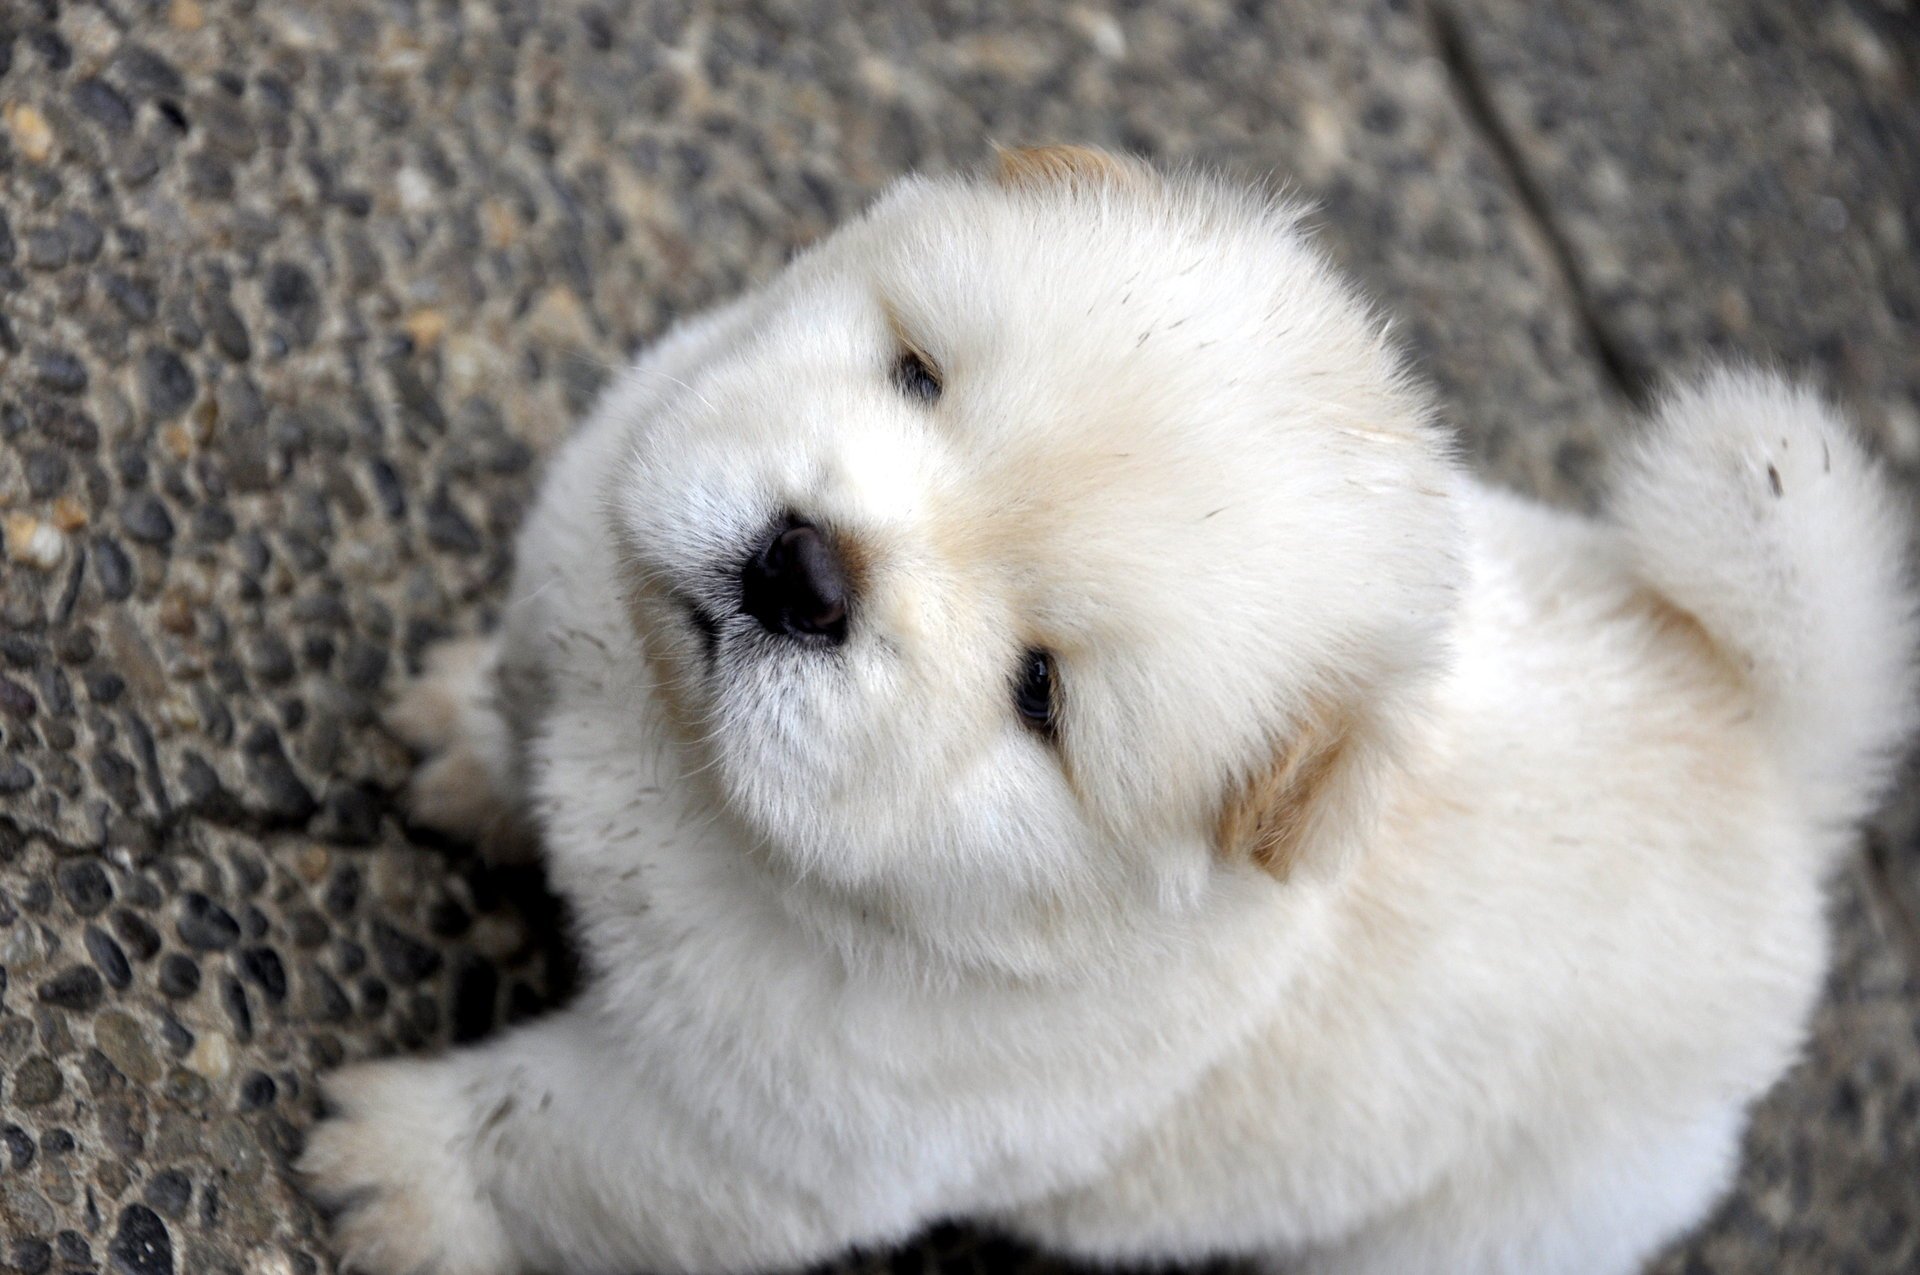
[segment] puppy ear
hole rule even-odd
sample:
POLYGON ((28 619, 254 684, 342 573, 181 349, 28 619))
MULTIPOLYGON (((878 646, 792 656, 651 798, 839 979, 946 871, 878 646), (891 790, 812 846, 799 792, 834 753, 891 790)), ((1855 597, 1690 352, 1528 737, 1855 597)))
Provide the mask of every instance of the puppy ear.
POLYGON ((1215 824, 1216 851, 1228 861, 1250 861, 1279 880, 1287 879, 1311 851, 1318 853, 1324 840, 1344 840, 1342 833, 1356 809, 1356 799, 1364 799, 1366 745, 1361 724, 1351 715, 1325 705, 1305 714, 1271 758, 1228 792, 1215 824))
POLYGON ((1006 148, 995 145, 997 164, 995 176, 999 185, 1010 190, 1038 190, 1051 187, 1086 188, 1137 183, 1144 178, 1148 170, 1138 160, 1117 155, 1095 147, 1070 145, 1006 148))

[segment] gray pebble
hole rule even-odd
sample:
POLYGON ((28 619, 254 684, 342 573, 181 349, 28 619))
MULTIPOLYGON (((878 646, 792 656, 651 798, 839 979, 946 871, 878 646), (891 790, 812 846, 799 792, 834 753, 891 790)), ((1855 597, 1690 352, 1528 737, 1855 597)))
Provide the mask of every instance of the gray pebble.
POLYGON ((384 973, 395 982, 410 986, 438 971, 443 959, 435 949, 382 920, 375 920, 371 928, 374 948, 384 973))
POLYGON ((35 1238, 23 1238, 14 1240, 11 1246, 11 1269, 23 1275, 41 1275, 52 1267, 53 1256, 52 1246, 45 1241, 35 1238))
POLYGON ((322 1022, 337 1023, 347 1020, 352 1015, 352 1004, 345 991, 333 977, 317 967, 310 967, 305 974, 305 982, 310 990, 311 998, 309 1008, 314 1017, 322 1022))
POLYGON ((29 913, 37 916, 44 915, 52 906, 54 898, 52 887, 44 878, 34 877, 29 879, 19 893, 20 905, 29 913))
POLYGON ((296 671, 293 653, 284 640, 277 633, 264 632, 254 638, 249 651, 249 662, 253 672, 264 683, 271 686, 284 684, 292 679, 296 671))
POLYGON ((101 975, 115 990, 124 990, 131 984, 132 976, 131 966, 124 951, 113 938, 97 926, 89 925, 84 934, 85 945, 101 975))
POLYGON ((124 549, 112 537, 102 536, 95 540, 91 560, 106 599, 113 601, 123 600, 131 594, 133 587, 133 566, 124 549))
POLYGON ((125 186, 136 189, 144 185, 158 173, 161 161, 161 154, 151 146, 132 145, 121 149, 115 158, 117 176, 125 186))
POLYGON ((0 1127, 0 1148, 5 1150, 8 1166, 17 1173, 31 1166, 37 1153, 37 1148, 31 1136, 17 1124, 10 1123, 0 1127))
POLYGON ((121 510, 122 527, 130 538, 145 544, 164 544, 171 540, 175 532, 174 523, 165 506, 158 497, 148 492, 141 492, 131 496, 121 510))
POLYGON ((133 114, 131 107, 124 97, 108 83, 95 77, 86 77, 75 83, 71 96, 76 107, 85 115, 101 125, 114 135, 124 133, 132 126, 133 114))
POLYGON ((163 419, 176 415, 191 403, 196 393, 196 378, 179 357, 164 347, 149 347, 142 356, 139 371, 139 383, 148 410, 154 417, 163 419))
POLYGON ((60 1095, 64 1088, 64 1079, 58 1066, 44 1054, 37 1054, 25 1061, 15 1073, 11 1093, 12 1100, 21 1106, 40 1106, 52 1101, 60 1095))
POLYGON ((240 937, 240 926, 231 913, 203 893, 189 890, 182 898, 176 919, 176 931, 183 942, 197 951, 213 951, 224 950, 234 945, 240 937))
POLYGON ((164 995, 176 1000, 189 998, 197 992, 201 981, 200 969, 191 958, 179 953, 170 953, 162 960, 157 977, 157 985, 164 995))
POLYGON ((41 661, 44 651, 34 640, 19 633, 0 632, 0 657, 15 668, 31 668, 41 661))
POLYGON ((129 441, 115 450, 114 462, 123 483, 129 487, 139 487, 147 481, 151 468, 146 448, 141 443, 129 441))
POLYGON ((413 368, 404 363, 395 362, 388 367, 396 399, 409 420, 420 425, 433 434, 445 434, 448 424, 447 417, 437 398, 413 368))
POLYGON ((245 762, 249 783, 256 789, 263 811, 272 817, 292 823, 304 822, 316 809, 317 804, 311 791, 300 778, 286 757, 276 732, 263 724, 251 732, 245 744, 245 762))
POLYGON ((70 259, 75 263, 86 264, 96 259, 104 245, 104 233, 91 218, 76 210, 70 210, 62 216, 60 225, 66 240, 70 259))
POLYGON ((41 669, 37 679, 42 701, 54 717, 65 717, 71 715, 73 708, 71 684, 65 673, 57 667, 50 666, 41 669))
POLYGON ((115 272, 103 276, 102 287, 107 295, 126 316, 135 323, 145 323, 153 319, 158 311, 158 303, 151 285, 139 277, 115 272))
POLYGON ((95 755, 91 771, 100 784, 123 810, 133 810, 139 807, 138 773, 131 761, 117 749, 103 748, 95 755))
POLYGON ((102 978, 99 972, 87 966, 72 966, 38 986, 37 997, 41 1003, 68 1010, 87 1011, 98 1005, 104 993, 102 978))
POLYGON ((210 544, 224 542, 232 536, 238 527, 233 516, 224 506, 208 504, 195 509, 192 519, 192 531, 194 540, 199 543, 210 544))
POLYGON ((177 1059, 188 1055, 196 1043, 195 1035, 169 1013, 162 1013, 160 1030, 162 1041, 177 1059))
POLYGON ((378 690, 384 681, 389 662, 388 652, 383 648, 355 638, 349 645, 342 662, 342 679, 348 687, 369 692, 378 690))
MULTIPOLYGON (((331 876, 322 897, 322 902, 328 913, 337 919, 344 919, 350 916, 358 906, 362 895, 362 878, 359 870, 350 864, 342 864, 331 876)), ((346 973, 356 972, 343 965, 342 970, 346 973)), ((363 952, 358 959, 364 961, 363 952)))
POLYGON ((28 231, 26 238, 26 263, 30 268, 44 270, 56 270, 65 266, 69 259, 69 245, 63 232, 58 227, 43 227, 28 231))
POLYGON ((166 1169, 154 1175, 143 1193, 145 1201, 167 1218, 178 1220, 184 1217, 192 1199, 192 1180, 184 1173, 176 1169, 166 1169))
POLYGON ((210 294, 203 298, 203 312, 216 347, 228 358, 235 361, 245 361, 251 357, 251 342, 244 322, 225 297, 217 294, 210 294))
POLYGON ((184 756, 180 772, 179 783, 188 808, 216 813, 232 805, 231 797, 210 764, 197 754, 189 752, 184 756))
POLYGON ((427 538, 437 547, 460 554, 475 554, 483 547, 479 536, 472 524, 452 501, 444 489, 434 494, 425 508, 427 538))
POLYGON ((62 394, 77 394, 87 387, 89 378, 84 364, 70 352, 53 348, 44 348, 36 352, 33 362, 33 368, 37 381, 46 388, 62 394))
POLYGON ((116 702, 125 691, 125 680, 118 674, 106 669, 94 669, 88 671, 84 679, 91 699, 96 703, 102 705, 110 705, 116 702))
POLYGON ((110 878, 99 860, 89 857, 62 862, 56 871, 56 879, 70 906, 81 916, 95 916, 113 900, 113 890, 110 878))
POLYGON ((379 830, 380 808, 377 799, 360 786, 346 786, 329 793, 321 810, 321 819, 315 830, 316 834, 333 844, 355 846, 372 844, 379 830))
POLYGON ((262 1072, 257 1071, 250 1074, 242 1083, 240 1090, 240 1110, 245 1111, 256 1110, 273 1104, 278 1096, 278 1087, 273 1078, 262 1072))
POLYGON ((71 48, 56 31, 45 27, 28 32, 27 44, 39 55, 48 69, 56 71, 63 70, 71 65, 72 57, 71 48))
POLYGON ((175 1270, 171 1238, 161 1218, 145 1205, 133 1204, 123 1210, 117 1230, 107 1249, 116 1275, 172 1275, 175 1270))
POLYGON ((122 1011, 112 1010, 99 1015, 94 1021, 94 1037, 96 1044, 117 1069, 138 1085, 150 1085, 159 1075, 159 1063, 145 1037, 145 1029, 135 1017, 122 1011))
POLYGON ((111 920, 114 931, 134 959, 143 962, 149 960, 158 953, 162 941, 154 927, 136 913, 123 908, 116 910, 111 920))
POLYGON ((289 325, 290 334, 297 343, 304 344, 312 340, 319 326, 319 295, 306 271, 296 264, 283 261, 272 263, 265 277, 263 299, 268 309, 289 325))
POLYGON ((38 709, 37 702, 31 691, 13 679, 0 675, 0 713, 17 718, 28 718, 34 716, 38 709))
POLYGON ((407 506, 404 485, 392 465, 384 458, 375 458, 369 464, 369 470, 380 505, 390 519, 398 520, 404 517, 407 506))
POLYGON ((237 977, 230 975, 222 975, 219 985, 220 999, 234 1028, 236 1039, 243 1043, 251 1041, 253 1034, 253 1020, 250 1002, 244 987, 237 977))
POLYGON ((177 95, 183 92, 185 86, 177 70, 161 56, 145 46, 131 41, 124 41, 111 62, 111 68, 119 80, 135 93, 144 96, 177 95))

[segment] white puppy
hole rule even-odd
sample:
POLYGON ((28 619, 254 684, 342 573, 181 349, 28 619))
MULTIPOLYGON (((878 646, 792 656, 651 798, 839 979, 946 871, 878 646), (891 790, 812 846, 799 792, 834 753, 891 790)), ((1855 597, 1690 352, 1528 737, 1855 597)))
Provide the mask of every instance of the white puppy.
POLYGON ((420 811, 477 837, 531 825, 576 919, 591 981, 572 1006, 473 1049, 343 1071, 303 1161, 351 1259, 378 1274, 748 1272, 799 1265, 966 1216, 1096 1260, 1254 1255, 1306 1272, 1627 1272, 1701 1216, 1731 1180, 1746 1107, 1792 1063, 1825 963, 1821 889, 1913 721, 1914 615, 1895 500, 1845 424, 1809 394, 1762 375, 1721 374, 1675 396, 1626 452, 1604 521, 1550 511, 1468 477, 1373 316, 1304 240, 1293 212, 1228 186, 1066 147, 1009 153, 984 180, 910 180, 761 289, 681 329, 619 382, 553 465, 526 529, 503 631, 440 661, 397 720, 439 756, 417 778, 420 811))

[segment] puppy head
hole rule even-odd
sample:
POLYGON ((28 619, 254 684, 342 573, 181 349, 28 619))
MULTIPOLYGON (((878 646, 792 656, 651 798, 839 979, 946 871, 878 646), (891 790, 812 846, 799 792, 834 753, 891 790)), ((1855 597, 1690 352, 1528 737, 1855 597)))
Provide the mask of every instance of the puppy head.
POLYGON ((1044 929, 1088 906, 1180 910, 1219 886, 1332 869, 1364 830, 1372 793, 1439 654, 1457 571, 1448 450, 1373 319, 1304 240, 1292 210, 1203 177, 1169 177, 1103 152, 1056 148, 1003 153, 997 174, 977 180, 909 180, 759 291, 702 322, 637 370, 617 400, 633 417, 631 450, 609 487, 613 532, 632 571, 633 615, 692 759, 775 866, 912 930, 1044 929))

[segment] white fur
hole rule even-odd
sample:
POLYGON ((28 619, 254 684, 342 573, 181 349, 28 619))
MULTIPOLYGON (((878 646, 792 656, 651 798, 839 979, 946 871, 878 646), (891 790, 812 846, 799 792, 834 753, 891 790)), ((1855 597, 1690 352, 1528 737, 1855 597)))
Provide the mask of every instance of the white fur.
MULTIPOLYGON (((433 738, 485 769, 497 801, 530 811, 590 962, 589 988, 565 1011, 449 1057, 348 1069, 330 1082, 342 1114, 317 1126, 305 1164, 321 1197, 345 1204, 348 1255, 376 1274, 765 1270, 902 1239, 936 1218, 973 1217, 1096 1259, 1259 1255, 1307 1272, 1626 1272, 1703 1214, 1731 1177, 1746 1106, 1791 1064, 1825 963, 1820 885, 1912 723, 1913 606, 1898 561, 1904 531, 1882 478, 1827 408, 1773 378, 1722 373, 1674 397, 1633 452, 1602 522, 1549 511, 1464 476, 1372 318, 1304 241, 1291 214, 1221 185, 1092 161, 1078 176, 1026 182, 909 181, 767 286, 678 331, 622 379, 553 465, 527 527, 498 651, 445 665, 412 716, 469 724, 433 738), (736 610, 736 563, 783 508, 825 525, 864 559, 846 647, 830 653, 775 642, 736 610), (1224 804, 1332 716, 1346 745, 1331 779, 1301 796, 1301 841, 1271 874, 1213 839, 1224 804), (1013 713, 1013 672, 1030 646, 1055 652, 1063 695, 1057 750, 1013 713), (888 375, 904 337, 941 370, 937 404, 903 398, 888 375), (710 662, 686 604, 721 617, 710 662)), ((468 802, 469 831, 496 817, 492 800, 468 802)))

